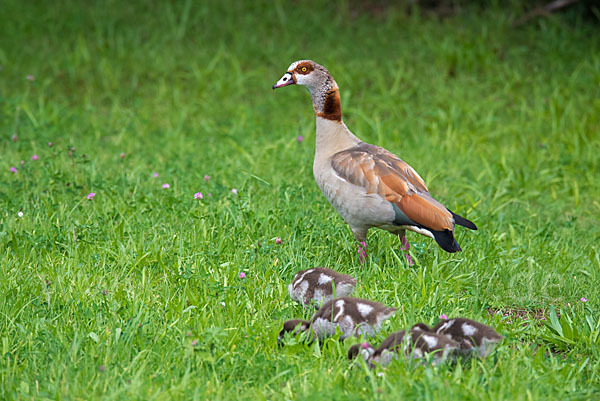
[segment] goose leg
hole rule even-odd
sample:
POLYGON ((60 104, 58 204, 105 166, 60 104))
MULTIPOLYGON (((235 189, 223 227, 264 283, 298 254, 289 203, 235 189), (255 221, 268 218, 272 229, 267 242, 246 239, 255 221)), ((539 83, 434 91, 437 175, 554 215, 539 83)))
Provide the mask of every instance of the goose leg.
POLYGON ((413 266, 414 264, 412 258, 408 252, 410 248, 410 244, 408 240, 405 235, 405 230, 402 230, 398 235, 400 238, 404 256, 405 257, 407 261, 409 266, 413 266))
POLYGON ((363 263, 366 259, 367 254, 366 253, 367 249, 366 238, 368 227, 367 229, 360 227, 351 227, 353 233, 355 237, 359 244, 358 251, 361 267, 363 263))
POLYGON ((365 258, 366 260, 366 252, 367 248, 366 241, 360 241, 359 244, 358 252, 359 254, 359 258, 362 265, 363 262, 365 258))

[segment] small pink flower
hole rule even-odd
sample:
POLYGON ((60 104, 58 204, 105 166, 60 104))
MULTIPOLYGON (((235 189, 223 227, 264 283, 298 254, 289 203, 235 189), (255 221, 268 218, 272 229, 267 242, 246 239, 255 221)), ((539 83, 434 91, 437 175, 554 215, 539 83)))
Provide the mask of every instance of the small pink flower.
POLYGON ((210 176, 209 175, 205 175, 204 177, 204 181, 209 181, 210 180, 210 176))
POLYGON ((297 138, 297 141, 301 143, 304 139, 303 136, 299 135, 297 138))
POLYGON ((100 365, 99 368, 98 368, 101 373, 105 372, 106 369, 104 365, 100 365))
POLYGON ((580 300, 582 302, 586 302, 589 300, 587 298, 581 297, 580 300))
POLYGON ((35 77, 33 75, 29 74, 26 77, 26 79, 30 81, 34 81, 35 77))
POLYGON ((14 142, 17 142, 18 138, 16 133, 11 136, 11 140, 14 142))
POLYGON ((440 316, 440 319, 443 320, 447 320, 448 318, 446 314, 442 313, 440 316))
POLYGON ((53 142, 48 142, 47 146, 48 144, 48 147, 52 147, 53 146, 53 142))
POLYGON ((9 170, 11 172, 15 174, 19 171, 15 168, 17 167, 11 166, 9 170))
POLYGON ((88 201, 89 200, 93 200, 94 196, 95 198, 95 194, 94 192, 90 192, 87 196, 88 201))
POLYGON ((194 194, 194 199, 203 199, 203 194, 200 192, 198 192, 194 194))
POLYGON ((170 188, 170 184, 166 183, 165 182, 162 186, 163 189, 168 189, 170 188))
POLYGON ((198 345, 198 341, 197 340, 193 340, 191 343, 192 346, 194 347, 198 345))
POLYGON ((367 348, 368 350, 370 348, 370 344, 367 342, 365 342, 361 344, 361 347, 366 350, 367 348))
POLYGON ((25 164, 24 160, 21 160, 20 163, 21 167, 22 166, 25 164))
POLYGON ((239 278, 242 279, 246 277, 246 274, 244 272, 240 272, 242 273, 239 273, 239 278))
POLYGON ((208 197, 212 197, 212 193, 208 193, 208 197))
POLYGON ((275 243, 278 244, 282 244, 282 239, 280 237, 276 237, 275 239, 275 243))
POLYGON ((234 195, 238 195, 238 190, 235 188, 234 187, 231 191, 234 195))
POLYGON ((126 155, 123 151, 121 154, 120 152, 120 158, 123 159, 124 159, 126 155))
POLYGON ((31 159, 34 161, 38 160, 39 158, 39 156, 35 154, 34 154, 31 159))
POLYGON ((158 178, 159 176, 159 174, 155 172, 151 175, 155 178, 158 178))

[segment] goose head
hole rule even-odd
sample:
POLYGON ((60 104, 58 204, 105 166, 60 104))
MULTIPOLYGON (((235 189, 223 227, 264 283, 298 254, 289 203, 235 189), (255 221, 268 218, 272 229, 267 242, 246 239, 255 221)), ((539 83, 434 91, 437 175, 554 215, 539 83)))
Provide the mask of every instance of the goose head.
POLYGON ((361 355, 366 362, 376 350, 367 342, 359 344, 355 344, 349 348, 348 353, 348 359, 351 361, 359 355, 361 355))
POLYGON ((288 321, 284 322, 283 328, 280 332, 278 336, 278 344, 281 348, 284 344, 283 340, 286 333, 293 333, 294 337, 300 333, 308 330, 311 324, 307 321, 299 319, 288 320, 288 321))
POLYGON ((329 120, 341 121, 341 111, 339 89, 336 82, 331 76, 326 68, 310 60, 300 60, 292 63, 288 68, 286 72, 277 83, 273 85, 273 89, 279 88, 295 84, 305 86, 310 93, 316 115, 329 120))
POLYGON ((288 68, 287 71, 277 83, 272 87, 275 89, 294 84, 305 86, 311 93, 316 89, 329 83, 333 80, 326 68, 310 60, 301 60, 293 62, 288 68))

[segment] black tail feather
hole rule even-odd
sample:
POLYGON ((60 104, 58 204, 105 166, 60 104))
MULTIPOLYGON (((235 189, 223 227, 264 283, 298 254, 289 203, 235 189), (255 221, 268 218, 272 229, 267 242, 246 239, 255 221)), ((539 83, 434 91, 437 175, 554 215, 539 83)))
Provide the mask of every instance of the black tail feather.
POLYGON ((435 240, 441 248, 447 252, 452 253, 458 252, 462 250, 461 248, 454 238, 453 234, 450 230, 438 231, 433 231, 432 229, 431 233, 433 234, 435 240))
POLYGON ((452 214, 455 224, 468 228, 472 230, 477 230, 477 228, 475 224, 467 219, 461 216, 456 214, 450 210, 448 208, 448 211, 452 214))

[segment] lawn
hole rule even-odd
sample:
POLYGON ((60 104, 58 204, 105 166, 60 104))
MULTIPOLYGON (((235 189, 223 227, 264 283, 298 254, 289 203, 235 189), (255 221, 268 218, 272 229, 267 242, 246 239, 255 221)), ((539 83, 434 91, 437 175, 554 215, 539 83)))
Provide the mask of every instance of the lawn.
POLYGON ((571 400, 600 398, 600 33, 597 20, 581 18, 572 10, 512 27, 521 9, 460 9, 457 15, 442 19, 428 13, 323 1, 201 2, 27 2, 4 0, 0 22, 0 399, 39 400, 356 400, 571 400), (370 231, 368 259, 361 268, 352 233, 323 197, 312 177, 315 133, 314 115, 307 92, 298 87, 270 90, 292 61, 308 58, 326 66, 340 85, 345 124, 363 140, 386 147, 414 167, 427 183, 432 194, 451 209, 477 223, 479 231, 456 229, 463 253, 446 254, 432 240, 410 232, 414 268, 404 262, 398 239, 382 231, 370 231), (277 335, 284 320, 311 315, 287 296, 287 286, 296 271, 314 266, 326 266, 358 277, 355 295, 398 307, 374 343, 417 322, 436 323, 441 315, 470 317, 492 325, 507 338, 490 357, 434 367, 400 359, 385 369, 350 368, 345 352, 357 339, 277 348, 277 335))

